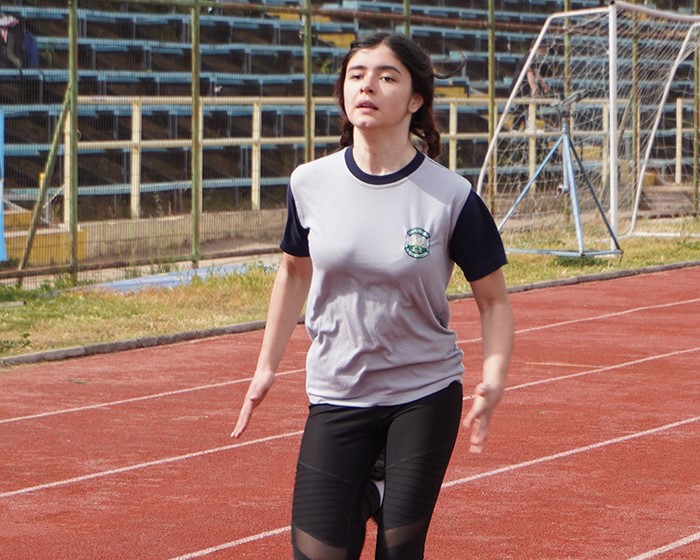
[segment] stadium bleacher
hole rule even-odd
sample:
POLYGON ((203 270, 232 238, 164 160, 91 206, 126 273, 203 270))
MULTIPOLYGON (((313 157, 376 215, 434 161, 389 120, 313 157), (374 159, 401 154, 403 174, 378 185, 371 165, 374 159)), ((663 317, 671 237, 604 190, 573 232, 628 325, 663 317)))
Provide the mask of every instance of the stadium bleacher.
MULTIPOLYGON (((191 94, 190 15, 186 9, 124 5, 101 2, 78 10, 79 94, 94 96, 186 96, 191 94)), ((63 2, 46 0, 16 1, 2 9, 26 21, 37 39, 42 54, 40 67, 27 69, 0 68, 0 100, 7 116, 5 195, 11 200, 26 202, 31 200, 53 133, 68 80, 68 10, 63 2)), ((223 8, 201 13, 201 94, 208 96, 302 96, 304 91, 302 22, 295 14, 267 15, 257 9, 232 13, 223 8)), ((483 1, 441 0, 430 5, 411 5, 415 16, 450 19, 450 25, 413 23, 410 33, 432 54, 437 65, 451 66, 466 57, 467 64, 461 75, 437 83, 444 93, 468 96, 488 90, 487 30, 467 24, 487 18, 483 1), (454 25, 455 20, 465 21, 465 26, 454 25)), ((318 96, 330 96, 338 64, 347 47, 347 39, 366 29, 361 18, 348 17, 348 12, 402 14, 403 2, 341 0, 337 2, 313 2, 325 15, 313 18, 314 50, 313 93, 318 96)), ((525 8, 520 0, 497 0, 498 21, 510 24, 496 32, 496 87, 499 94, 507 92, 515 65, 548 15, 563 8, 563 0, 533 0, 525 8)), ((79 122, 82 140, 122 137, 129 128, 130 108, 109 105, 80 107, 79 122)), ((219 160, 204 157, 205 188, 235 188, 249 185, 246 148, 240 146, 219 160)), ((81 163, 80 175, 90 176, 95 167, 105 170, 105 184, 80 188, 83 195, 120 195, 129 192, 121 154, 108 156, 97 149, 81 163)), ((176 106, 142 107, 153 137, 187 138, 189 117, 176 106)), ((145 173, 144 192, 181 189, 185 157, 161 158, 154 157, 145 173)), ((264 134, 275 137, 303 135, 303 111, 301 107, 278 105, 266 108, 263 118, 264 134)), ((246 135, 250 126, 251 107, 210 108, 206 109, 204 127, 215 136, 219 128, 229 135, 246 135)), ((277 149, 265 147, 267 168, 263 185, 279 185, 289 171, 280 160, 297 161, 299 146, 284 146, 277 149)), ((338 133, 335 108, 324 108, 317 115, 317 132, 328 136, 338 133)), ((473 127, 483 127, 482 116, 474 108, 460 107, 460 118, 472 119, 473 127)), ((257 5, 298 7, 299 3, 283 0, 258 0, 257 5)), ((573 8, 598 6, 599 0, 573 0, 573 8)), ((384 21, 384 27, 403 31, 403 22, 396 18, 384 21)))

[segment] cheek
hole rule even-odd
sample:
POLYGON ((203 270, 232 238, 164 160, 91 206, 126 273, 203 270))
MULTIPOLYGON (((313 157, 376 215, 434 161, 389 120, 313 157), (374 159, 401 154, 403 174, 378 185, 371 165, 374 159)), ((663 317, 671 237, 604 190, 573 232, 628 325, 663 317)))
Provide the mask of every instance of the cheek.
POLYGON ((352 84, 352 82, 348 82, 346 81, 343 86, 343 108, 347 115, 350 108, 350 102, 352 99, 354 94, 352 84))

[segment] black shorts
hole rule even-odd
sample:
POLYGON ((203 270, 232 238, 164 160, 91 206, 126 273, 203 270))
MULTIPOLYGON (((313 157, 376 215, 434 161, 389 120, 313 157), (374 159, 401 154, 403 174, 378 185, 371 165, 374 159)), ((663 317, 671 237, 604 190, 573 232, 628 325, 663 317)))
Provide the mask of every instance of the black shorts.
POLYGON ((359 558, 364 543, 366 519, 361 515, 372 468, 381 452, 385 451, 385 496, 379 518, 378 549, 376 558, 409 560, 422 559, 428 526, 457 436, 462 410, 462 385, 455 382, 445 389, 416 401, 400 405, 364 408, 321 405, 311 405, 300 451, 294 493, 292 520, 292 538, 296 560, 351 560, 359 558))

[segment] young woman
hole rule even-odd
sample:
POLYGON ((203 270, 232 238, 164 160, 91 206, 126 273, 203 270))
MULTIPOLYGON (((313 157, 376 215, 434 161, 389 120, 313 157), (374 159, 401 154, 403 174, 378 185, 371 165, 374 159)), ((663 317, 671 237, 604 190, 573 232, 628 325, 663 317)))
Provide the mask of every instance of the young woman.
POLYGON ((450 311, 445 292, 455 262, 469 281, 481 316, 483 342, 482 378, 463 424, 471 430, 471 450, 479 453, 485 441, 491 415, 503 392, 513 339, 513 320, 501 268, 507 261, 493 218, 467 181, 431 160, 440 154, 440 140, 433 117, 434 73, 430 58, 407 37, 397 34, 376 34, 353 44, 342 65, 335 93, 344 114, 342 151, 298 167, 291 176, 288 197, 288 221, 281 245, 283 256, 271 296, 266 327, 257 367, 232 435, 239 438, 274 382, 274 375, 307 296, 306 325, 312 341, 307 358, 307 391, 311 404, 298 460, 292 515, 292 540, 295 560, 350 560, 360 558, 369 513, 379 522, 376 558, 386 560, 422 560, 428 527, 458 432, 462 406, 463 354, 456 345, 456 335, 448 326, 450 311), (373 484, 372 470, 381 453, 384 461, 382 484, 373 484), (415 136, 426 146, 427 156, 412 145, 415 136), (381 486, 384 490, 382 507, 376 510, 381 486), (366 500, 374 494, 377 503, 368 509, 366 500))

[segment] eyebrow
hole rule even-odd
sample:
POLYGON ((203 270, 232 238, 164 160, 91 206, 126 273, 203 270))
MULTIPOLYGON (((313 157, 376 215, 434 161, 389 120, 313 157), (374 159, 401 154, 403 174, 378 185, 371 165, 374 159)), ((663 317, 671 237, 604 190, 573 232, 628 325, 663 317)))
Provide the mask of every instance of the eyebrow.
MULTIPOLYGON (((400 75, 401 73, 400 69, 393 65, 388 64, 384 65, 377 66, 378 71, 385 71, 387 70, 395 72, 400 75)), ((368 68, 366 65, 358 64, 352 66, 347 69, 348 71, 353 70, 365 70, 368 68)))

